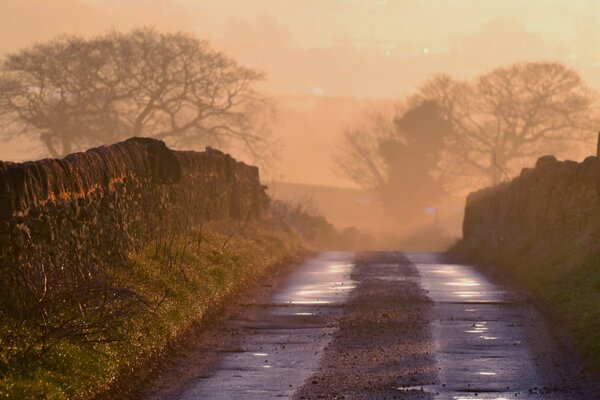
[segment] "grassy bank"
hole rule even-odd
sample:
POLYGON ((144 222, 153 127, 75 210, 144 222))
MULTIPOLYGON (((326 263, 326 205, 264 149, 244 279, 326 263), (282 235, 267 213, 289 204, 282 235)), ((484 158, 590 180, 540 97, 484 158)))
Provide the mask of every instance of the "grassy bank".
MULTIPOLYGON (((209 223, 183 234, 162 238, 131 257, 126 263, 102 271, 103 281, 118 289, 110 292, 95 309, 102 310, 92 315, 103 323, 102 330, 90 330, 96 326, 91 323, 83 326, 89 331, 79 329, 76 333, 50 336, 46 329, 44 338, 51 337, 55 340, 38 340, 40 329, 32 323, 24 324, 22 320, 6 313, 0 314, 0 326, 3 338, 11 338, 0 343, 0 398, 13 399, 43 398, 48 399, 88 399, 103 393, 118 381, 143 374, 147 365, 212 310, 218 309, 228 298, 250 282, 258 279, 270 270, 297 257, 302 250, 299 238, 289 229, 268 227, 256 222, 244 223, 234 222, 209 223), (127 303, 121 302, 119 307, 106 307, 118 293, 126 293, 127 303), (106 320, 114 317, 115 324, 105 325, 106 320), (90 340, 82 340, 79 335, 87 335, 90 340)), ((83 310, 73 318, 86 319, 93 318, 83 310)), ((70 310, 66 304, 61 308, 59 300, 56 310, 70 310)))
POLYGON ((578 256, 582 251, 571 248, 567 243, 560 248, 533 242, 526 246, 501 250, 484 248, 475 243, 461 242, 451 251, 459 254, 480 265, 505 284, 522 289, 532 297, 542 312, 566 344, 576 350, 582 363, 583 371, 596 377, 600 375, 600 255, 578 256))

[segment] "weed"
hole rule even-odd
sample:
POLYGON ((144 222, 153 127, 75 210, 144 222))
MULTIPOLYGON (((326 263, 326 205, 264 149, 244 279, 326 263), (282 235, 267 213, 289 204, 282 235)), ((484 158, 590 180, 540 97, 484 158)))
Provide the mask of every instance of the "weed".
POLYGON ((196 227, 187 227, 178 234, 174 230, 154 240, 130 256, 126 265, 106 267, 101 273, 86 275, 103 278, 88 280, 86 286, 81 283, 76 292, 63 291, 48 298, 43 286, 35 288, 37 294, 28 302, 39 317, 27 320, 22 317, 27 313, 0 313, 0 398, 12 399, 41 398, 56 400, 69 399, 88 399, 106 391, 120 379, 145 374, 144 366, 170 343, 183 335, 207 313, 224 302, 226 298, 250 281, 258 279, 269 269, 294 257, 300 249, 298 238, 282 229, 265 228, 261 223, 247 219, 243 221, 215 221, 196 227))

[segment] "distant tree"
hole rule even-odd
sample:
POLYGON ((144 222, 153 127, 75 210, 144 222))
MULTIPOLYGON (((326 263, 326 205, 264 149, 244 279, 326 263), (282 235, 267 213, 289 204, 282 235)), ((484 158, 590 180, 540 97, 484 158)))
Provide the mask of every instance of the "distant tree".
POLYGON ((430 100, 414 104, 403 114, 393 119, 377 114, 371 116, 367 125, 357 129, 350 129, 345 132, 342 143, 336 157, 337 164, 344 173, 362 187, 375 192, 388 213, 398 218, 417 219, 422 216, 426 207, 434 206, 444 193, 443 182, 440 175, 435 176, 440 155, 446 137, 451 134, 451 125, 442 118, 438 105, 430 100))
POLYGON ((596 109, 596 95, 582 80, 576 72, 558 63, 546 62, 534 62, 499 68, 479 77, 472 82, 456 80, 447 75, 438 75, 429 80, 406 102, 408 109, 393 122, 380 115, 375 117, 366 126, 346 130, 336 158, 337 164, 344 173, 362 187, 376 191, 388 209, 394 203, 401 208, 399 201, 413 204, 412 208, 418 208, 438 197, 446 190, 454 191, 498 182, 510 178, 522 168, 543 154, 552 153, 567 156, 572 147, 594 141, 598 124, 596 109))
POLYGON ((342 141, 336 151, 335 160, 337 166, 343 173, 360 186, 366 189, 374 191, 381 196, 385 189, 387 181, 387 173, 380 146, 382 143, 395 135, 395 129, 392 122, 384 115, 376 113, 369 116, 367 123, 362 126, 346 129, 342 137, 342 141))
POLYGON ((53 156, 60 156, 89 145, 110 142, 128 136, 147 136, 166 140, 175 145, 184 143, 187 147, 206 144, 224 145, 236 142, 256 157, 262 156, 268 147, 266 117, 271 109, 268 100, 258 93, 255 85, 264 78, 262 73, 239 65, 236 61, 210 48, 207 43, 182 33, 159 33, 147 28, 125 33, 113 33, 89 39, 71 36, 36 45, 5 57, 0 66, 0 114, 21 128, 15 134, 36 135, 53 156))
POLYGON ((439 105, 443 118, 451 124, 453 133, 446 138, 444 155, 441 169, 454 176, 454 183, 473 177, 483 177, 488 184, 497 184, 500 180, 510 178, 522 167, 531 163, 533 159, 548 152, 559 152, 570 144, 592 139, 597 128, 593 126, 595 94, 589 89, 575 71, 557 63, 551 62, 532 62, 499 68, 477 78, 474 82, 458 81, 446 75, 436 76, 425 83, 412 101, 434 101, 439 105))
POLYGON ((444 147, 444 140, 452 134, 452 126, 442 118, 438 104, 432 101, 426 101, 415 105, 402 115, 395 118, 396 134, 389 137, 380 143, 380 152, 385 164, 387 173, 386 183, 382 198, 389 213, 402 217, 407 214, 417 216, 423 213, 425 208, 431 208, 436 206, 439 200, 445 193, 443 175, 438 173, 438 166, 441 153, 444 147))

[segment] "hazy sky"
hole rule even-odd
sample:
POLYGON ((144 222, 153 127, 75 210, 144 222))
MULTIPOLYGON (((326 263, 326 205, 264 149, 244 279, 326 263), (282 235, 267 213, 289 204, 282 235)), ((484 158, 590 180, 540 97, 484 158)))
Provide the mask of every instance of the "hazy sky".
MULTIPOLYGON (((520 61, 551 60, 561 61, 577 69, 591 86, 600 90, 600 3, 593 0, 256 0, 0 0, 0 54, 16 50, 31 43, 50 39, 61 33, 99 34, 112 29, 124 30, 140 26, 154 26, 161 30, 179 30, 193 32, 244 64, 265 70, 269 77, 263 88, 278 99, 282 112, 274 128, 283 144, 279 176, 290 181, 345 185, 351 182, 336 175, 332 168, 331 153, 344 127, 359 120, 363 103, 341 100, 314 101, 310 98, 353 97, 357 99, 399 99, 408 94, 425 79, 438 72, 446 72, 459 77, 470 78, 498 66, 520 61), (308 153, 312 158, 309 172, 305 162, 300 162, 308 153), (290 95, 303 95, 305 100, 290 100, 290 95)), ((31 144, 14 142, 7 144, 0 143, 0 159, 19 159, 35 157, 44 154, 27 151, 31 144)))
POLYGON ((87 35, 112 29, 126 29, 141 25, 153 25, 165 30, 177 29, 195 32, 244 63, 266 70, 270 77, 267 89, 273 92, 291 94, 317 94, 367 97, 394 97, 402 95, 432 73, 443 71, 467 77, 483 72, 497 65, 518 61, 545 59, 559 60, 578 68, 593 86, 600 88, 599 3, 595 0, 351 0, 0 0, 0 51, 14 50, 35 40, 46 40, 60 33, 80 32, 87 35))

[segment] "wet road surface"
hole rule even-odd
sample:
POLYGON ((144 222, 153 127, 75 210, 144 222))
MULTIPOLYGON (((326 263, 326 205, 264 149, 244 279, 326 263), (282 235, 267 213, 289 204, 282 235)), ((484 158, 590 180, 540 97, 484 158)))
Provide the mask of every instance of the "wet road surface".
POLYGON ((290 398, 293 394, 317 368, 320 356, 336 329, 335 321, 342 311, 341 307, 355 287, 350 275, 353 268, 354 253, 345 252, 330 252, 321 254, 306 262, 283 281, 282 285, 276 289, 267 303, 261 304, 252 303, 244 305, 249 309, 248 314, 227 321, 228 330, 233 330, 240 340, 224 348, 205 349, 219 353, 219 361, 214 369, 199 377, 192 385, 176 394, 163 395, 160 391, 150 394, 148 398, 164 398, 185 400, 200 399, 251 399, 290 398))
POLYGON ((419 272, 421 286, 433 302, 431 328, 438 371, 438 384, 422 387, 425 392, 436 393, 435 399, 566 399, 584 398, 582 394, 575 391, 572 382, 575 378, 570 371, 562 370, 562 352, 555 350, 557 345, 534 309, 492 283, 472 266, 444 263, 440 254, 407 254, 407 257, 419 272))
POLYGON ((154 389, 145 397, 155 399, 268 399, 273 398, 326 399, 536 399, 563 400, 588 398, 573 388, 574 376, 565 368, 556 344, 534 310, 492 283, 472 267, 444 262, 441 255, 430 253, 369 253, 358 255, 342 252, 323 253, 301 265, 276 288, 265 303, 246 303, 247 312, 226 321, 227 328, 237 334, 220 348, 203 350, 215 353, 217 362, 179 390, 166 393, 154 389))

